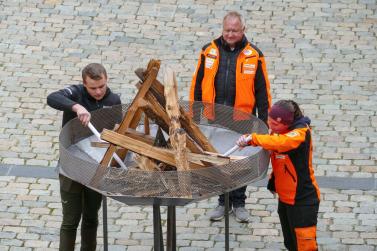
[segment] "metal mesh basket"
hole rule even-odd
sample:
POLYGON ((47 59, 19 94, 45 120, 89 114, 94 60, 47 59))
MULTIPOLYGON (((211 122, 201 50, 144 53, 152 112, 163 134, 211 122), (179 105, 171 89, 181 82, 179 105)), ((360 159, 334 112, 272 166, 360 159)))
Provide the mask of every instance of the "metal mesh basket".
MULTIPOLYGON (((234 155, 248 156, 243 159, 231 162, 225 165, 215 165, 205 168, 186 171, 148 171, 132 168, 126 170, 115 167, 103 167, 99 163, 106 149, 92 148, 89 143, 92 134, 89 129, 82 126, 76 118, 65 125, 60 134, 60 172, 64 175, 93 189, 109 197, 130 205, 148 205, 152 204, 165 205, 175 205, 180 206, 227 192, 264 178, 267 172, 269 161, 269 153, 259 147, 246 147, 240 151, 235 152, 234 155)), ((233 120, 233 108, 220 105, 215 106, 216 116, 215 120, 209 120, 202 115, 201 104, 195 114, 195 119, 204 134, 219 153, 223 153, 234 145, 239 136, 245 133, 267 133, 268 129, 262 121, 253 116, 248 116, 248 120, 238 121, 233 120)), ((100 132, 103 128, 112 129, 115 123, 119 123, 123 115, 127 112, 129 105, 121 105, 98 110, 92 113, 92 123, 100 132)), ((126 161, 127 165, 132 164, 132 153, 129 151, 126 161)), ((157 125, 151 124, 151 134, 153 137, 157 130, 157 125)), ((189 102, 181 102, 181 106, 188 112, 189 102)))

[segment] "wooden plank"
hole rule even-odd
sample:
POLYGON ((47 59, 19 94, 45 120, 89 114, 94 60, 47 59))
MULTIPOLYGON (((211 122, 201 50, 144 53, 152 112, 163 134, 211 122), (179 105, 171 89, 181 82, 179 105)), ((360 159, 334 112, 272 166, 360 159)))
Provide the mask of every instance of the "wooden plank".
POLYGON ((211 163, 211 165, 223 165, 228 164, 230 163, 230 159, 229 157, 219 156, 209 155, 192 153, 188 153, 190 162, 198 163, 199 165, 202 161, 203 162, 211 163))
MULTIPOLYGON (((125 135, 143 142, 149 144, 153 144, 155 140, 155 138, 151 136, 135 130, 136 129, 128 128, 126 133, 125 134, 125 135)), ((110 146, 110 143, 106 142, 92 141, 91 144, 92 147, 102 148, 106 148, 110 146)), ((123 149, 125 148, 121 148, 119 149, 123 149)))
MULTIPOLYGON (((123 134, 126 132, 127 128, 129 128, 132 122, 136 123, 135 122, 134 117, 140 113, 138 105, 138 101, 141 97, 142 99, 148 91, 157 76, 159 68, 155 67, 153 67, 148 73, 148 75, 145 81, 142 86, 139 90, 134 99, 128 110, 126 115, 122 121, 117 131, 118 133, 123 134)), ((111 159, 113 154, 116 150, 116 147, 112 144, 107 150, 101 162, 102 167, 107 167, 110 162, 111 159)), ((125 154, 124 156, 121 156, 124 158, 125 154)))
MULTIPOLYGON (((118 133, 105 128, 101 134, 101 139, 109 142, 112 144, 117 145, 132 151, 139 154, 152 158, 170 165, 176 166, 175 157, 174 158, 175 152, 165 148, 155 147, 146 143, 118 133)), ((190 163, 190 168, 196 169, 197 168, 201 168, 205 166, 199 165, 194 163, 190 163)))
MULTIPOLYGON (((248 157, 250 156, 243 156, 245 155, 240 156, 236 155, 228 155, 230 156, 226 156, 232 161, 234 161, 243 159, 248 157)), ((223 155, 219 153, 209 152, 207 152, 207 151, 203 153, 213 156, 224 157, 223 155)))
POLYGON ((103 142, 95 141, 91 141, 93 142, 89 142, 91 143, 91 147, 102 148, 107 148, 111 145, 107 142, 103 142))
POLYGON ((144 118, 144 132, 146 135, 150 135, 150 125, 148 117, 145 115, 144 118))
MULTIPOLYGON (((134 129, 138 126, 140 119, 141 121, 142 114, 142 110, 138 108, 128 128, 127 127, 127 131, 130 129, 134 129)), ((127 154, 127 149, 121 148, 118 147, 116 151, 117 155, 123 160, 124 160, 127 154)), ((118 166, 118 165, 114 159, 113 159, 111 163, 112 166, 118 166)))

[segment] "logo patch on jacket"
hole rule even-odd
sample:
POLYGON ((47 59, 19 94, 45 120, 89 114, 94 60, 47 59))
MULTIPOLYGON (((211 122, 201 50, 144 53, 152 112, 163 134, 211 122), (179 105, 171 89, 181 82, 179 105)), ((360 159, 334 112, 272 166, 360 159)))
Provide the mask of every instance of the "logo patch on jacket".
POLYGON ((275 155, 275 158, 278 159, 284 159, 287 157, 284 155, 275 155))
POLYGON ((207 57, 206 56, 205 63, 205 68, 213 69, 212 68, 215 61, 215 59, 207 57))
POLYGON ((244 55, 248 56, 252 55, 252 50, 246 49, 248 50, 245 50, 243 51, 244 55))
POLYGON ((212 48, 209 52, 209 54, 216 57, 217 55, 217 50, 212 48))
POLYGON ((292 138, 300 135, 299 134, 299 133, 295 131, 292 131, 286 134, 287 136, 292 138))
POLYGON ((255 72, 255 64, 247 64, 247 63, 243 65, 244 70, 244 74, 254 74, 255 72))

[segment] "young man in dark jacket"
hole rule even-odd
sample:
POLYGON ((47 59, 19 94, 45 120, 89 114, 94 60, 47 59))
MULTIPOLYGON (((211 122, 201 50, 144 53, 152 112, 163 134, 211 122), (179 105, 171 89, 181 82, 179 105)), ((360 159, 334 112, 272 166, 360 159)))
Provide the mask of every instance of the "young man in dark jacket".
MULTIPOLYGON (((81 251, 92 251, 96 250, 96 244, 98 221, 98 212, 101 205, 102 195, 73 180, 61 174, 59 174, 63 219, 60 231, 60 238, 59 251, 74 251, 77 228, 82 217, 81 230, 81 251)), ((93 63, 88 65, 83 69, 82 74, 83 84, 77 85, 73 85, 52 93, 47 98, 47 104, 52 108, 63 111, 63 116, 62 127, 71 119, 78 117, 83 126, 87 126, 90 121, 90 112, 108 106, 117 105, 121 103, 119 96, 113 93, 107 86, 107 74, 105 69, 101 64, 93 63)))
MULTIPOLYGON (((223 27, 222 36, 214 40, 210 43, 204 46, 201 52, 198 64, 192 81, 190 93, 190 101, 200 101, 204 103, 204 114, 207 119, 212 120, 216 117, 213 103, 234 107, 233 121, 240 121, 248 119, 245 114, 256 115, 267 124, 268 110, 271 104, 270 87, 264 57, 261 51, 254 45, 249 42, 244 34, 245 30, 245 23, 242 16, 236 12, 230 12, 223 18, 223 27), (241 114, 236 112, 241 110, 241 114)), ((230 192, 230 205, 233 209, 237 221, 242 222, 247 222, 249 217, 245 208, 246 190, 246 186, 230 192)), ((211 213, 210 220, 221 220, 224 215, 224 195, 219 197, 219 206, 211 213)))

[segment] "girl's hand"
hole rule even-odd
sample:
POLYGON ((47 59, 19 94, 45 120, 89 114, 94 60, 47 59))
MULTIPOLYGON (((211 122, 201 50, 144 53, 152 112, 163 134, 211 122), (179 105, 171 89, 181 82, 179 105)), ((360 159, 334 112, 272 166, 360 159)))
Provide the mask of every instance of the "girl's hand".
POLYGON ((248 146, 250 141, 252 140, 252 136, 249 134, 244 134, 246 135, 242 135, 237 141, 236 144, 241 147, 243 147, 248 146))

